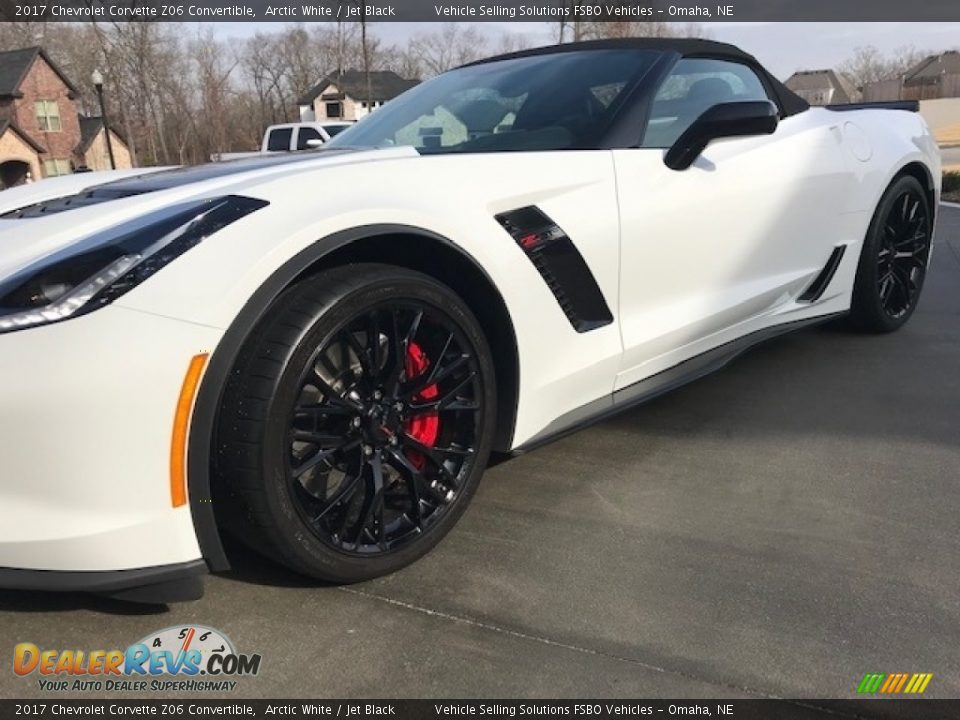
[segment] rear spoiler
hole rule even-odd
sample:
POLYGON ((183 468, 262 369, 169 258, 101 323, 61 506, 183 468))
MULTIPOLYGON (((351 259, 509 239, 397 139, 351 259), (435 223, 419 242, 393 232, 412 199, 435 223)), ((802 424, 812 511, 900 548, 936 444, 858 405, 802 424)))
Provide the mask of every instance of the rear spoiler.
POLYGON ((845 104, 832 104, 824 106, 828 109, 834 111, 850 111, 870 109, 887 110, 898 110, 912 112, 919 112, 919 101, 913 100, 902 100, 898 101, 887 101, 869 102, 845 104))

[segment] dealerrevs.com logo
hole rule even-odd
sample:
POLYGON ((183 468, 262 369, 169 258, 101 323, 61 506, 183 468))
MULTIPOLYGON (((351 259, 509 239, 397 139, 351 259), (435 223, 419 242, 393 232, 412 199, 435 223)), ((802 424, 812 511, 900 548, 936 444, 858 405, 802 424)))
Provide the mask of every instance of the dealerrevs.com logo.
POLYGON ((260 654, 239 654, 227 636, 213 628, 197 625, 170 627, 149 635, 123 650, 46 649, 30 642, 19 643, 14 647, 13 671, 21 677, 37 676, 39 689, 49 691, 141 692, 146 691, 233 691, 237 684, 236 677, 255 676, 260 672, 261 658, 260 654))

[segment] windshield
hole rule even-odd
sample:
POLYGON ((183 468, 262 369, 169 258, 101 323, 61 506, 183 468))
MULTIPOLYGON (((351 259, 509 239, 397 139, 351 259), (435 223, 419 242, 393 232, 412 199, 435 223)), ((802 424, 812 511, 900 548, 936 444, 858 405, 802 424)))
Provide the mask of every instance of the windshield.
POLYGON ((371 147, 412 146, 422 153, 435 153, 581 149, 594 148, 627 93, 649 68, 659 53, 633 50, 589 50, 536 55, 482 64, 453 70, 414 87, 330 141, 325 147, 371 147))
POLYGON ((336 135, 345 130, 350 126, 346 125, 326 125, 322 127, 328 135, 331 138, 336 135))

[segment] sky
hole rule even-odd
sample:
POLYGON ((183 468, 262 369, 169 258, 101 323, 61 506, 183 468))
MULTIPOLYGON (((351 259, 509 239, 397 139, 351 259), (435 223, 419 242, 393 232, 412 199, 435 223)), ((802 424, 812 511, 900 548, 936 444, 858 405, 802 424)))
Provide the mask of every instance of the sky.
MULTIPOLYGON (((960 23, 738 23, 701 23, 711 39, 733 43, 755 56, 775 75, 784 79, 797 70, 835 67, 850 55, 856 46, 873 45, 885 52, 906 45, 933 52, 949 49, 960 49, 960 23)), ((555 43, 556 29, 554 24, 513 22, 495 23, 473 23, 480 30, 494 37, 504 32, 527 35, 535 44, 555 43)), ((394 23, 371 23, 371 31, 387 43, 402 43, 414 34, 437 29, 436 23, 394 23)), ((278 23, 212 23, 215 33, 223 38, 249 36, 258 31, 267 32, 278 29, 278 23)))

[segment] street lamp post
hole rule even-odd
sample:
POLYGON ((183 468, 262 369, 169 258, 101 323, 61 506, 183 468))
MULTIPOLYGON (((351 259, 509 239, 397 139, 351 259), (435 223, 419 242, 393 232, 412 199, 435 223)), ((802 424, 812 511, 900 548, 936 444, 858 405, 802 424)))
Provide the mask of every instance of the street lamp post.
POLYGON ((112 144, 111 137, 104 99, 103 86, 103 76, 99 70, 95 69, 91 76, 91 80, 96 90, 98 97, 100 106, 102 123, 103 123, 111 169, 116 169, 115 159, 112 144))

